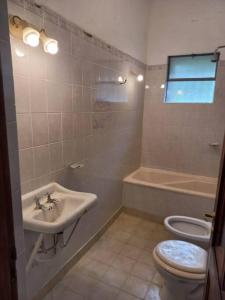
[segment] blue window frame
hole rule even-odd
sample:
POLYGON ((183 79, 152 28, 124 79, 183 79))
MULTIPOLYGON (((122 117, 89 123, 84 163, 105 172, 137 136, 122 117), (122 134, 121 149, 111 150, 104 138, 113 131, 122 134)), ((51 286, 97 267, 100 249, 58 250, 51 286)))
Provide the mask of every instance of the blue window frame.
POLYGON ((216 77, 218 58, 216 62, 212 60, 214 59, 213 53, 209 53, 205 54, 184 55, 180 56, 168 56, 168 65, 167 80, 165 98, 165 103, 213 103, 214 99, 216 77))

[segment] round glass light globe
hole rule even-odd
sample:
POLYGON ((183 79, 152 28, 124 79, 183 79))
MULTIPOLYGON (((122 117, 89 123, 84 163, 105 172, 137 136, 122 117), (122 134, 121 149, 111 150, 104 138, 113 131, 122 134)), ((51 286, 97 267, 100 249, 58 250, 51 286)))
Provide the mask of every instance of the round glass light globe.
POLYGON ((141 74, 140 73, 137 77, 137 81, 142 82, 144 80, 144 76, 141 74))
POLYGON ((38 31, 32 28, 28 27, 26 27, 23 32, 23 39, 24 43, 32 47, 37 47, 39 45, 39 41, 40 35, 38 31))
POLYGON ((48 54, 53 54, 53 55, 57 53, 58 51, 58 42, 56 40, 52 40, 48 42, 46 46, 46 52, 50 53, 48 54))

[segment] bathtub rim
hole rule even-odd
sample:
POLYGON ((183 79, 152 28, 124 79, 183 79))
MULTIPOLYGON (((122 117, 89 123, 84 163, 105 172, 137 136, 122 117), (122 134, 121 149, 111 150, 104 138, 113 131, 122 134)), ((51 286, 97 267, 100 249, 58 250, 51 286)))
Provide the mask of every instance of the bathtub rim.
POLYGON ((172 171, 153 168, 149 168, 141 166, 133 172, 131 173, 123 179, 123 183, 133 184, 141 186, 147 187, 175 192, 195 196, 201 197, 205 197, 210 199, 215 200, 216 196, 216 194, 200 192, 187 189, 174 187, 165 184, 153 183, 133 178, 133 176, 137 173, 141 171, 145 171, 149 172, 150 170, 157 173, 161 173, 171 175, 190 177, 190 180, 175 180, 171 182, 167 183, 168 184, 172 184, 187 183, 195 181, 199 182, 199 181, 204 183, 217 184, 217 178, 211 177, 200 176, 196 175, 179 172, 176 172, 172 171))

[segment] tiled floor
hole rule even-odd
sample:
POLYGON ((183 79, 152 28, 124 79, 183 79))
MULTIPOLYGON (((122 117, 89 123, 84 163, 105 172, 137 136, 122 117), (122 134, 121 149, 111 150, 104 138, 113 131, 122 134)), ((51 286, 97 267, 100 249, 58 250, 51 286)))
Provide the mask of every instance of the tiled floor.
POLYGON ((160 300, 159 293, 162 281, 154 266, 152 258, 152 251, 155 245, 160 241, 170 238, 169 234, 165 231, 162 225, 148 221, 122 213, 101 238, 81 259, 65 276, 61 281, 49 294, 44 300, 126 300, 136 300, 140 299, 151 300, 160 300))

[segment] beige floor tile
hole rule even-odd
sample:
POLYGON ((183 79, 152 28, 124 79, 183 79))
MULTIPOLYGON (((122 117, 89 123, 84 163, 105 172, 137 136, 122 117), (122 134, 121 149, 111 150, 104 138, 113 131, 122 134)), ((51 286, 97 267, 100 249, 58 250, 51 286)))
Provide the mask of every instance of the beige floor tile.
POLYGON ((79 300, 84 300, 84 297, 80 295, 75 293, 71 290, 60 283, 58 283, 53 289, 51 292, 48 297, 44 298, 44 300, 79 300))
POLYGON ((151 233, 155 231, 157 227, 156 223, 148 222, 149 221, 145 221, 141 223, 137 228, 135 232, 135 234, 136 236, 141 238, 148 239, 151 237, 151 233))
POLYGON ((141 222, 141 218, 136 217, 131 215, 125 214, 127 213, 122 213, 117 219, 116 221, 121 222, 121 221, 125 223, 134 224, 139 224, 141 222))
POLYGON ((155 230, 160 231, 165 231, 165 228, 163 224, 156 223, 155 222, 156 226, 155 230))
POLYGON ((145 228, 145 230, 141 228, 137 228, 134 232, 134 236, 138 237, 139 238, 145 239, 149 239, 151 235, 152 231, 150 230, 146 230, 145 228))
POLYGON ((148 290, 148 282, 139 278, 135 276, 130 276, 122 287, 122 289, 130 294, 139 298, 144 299, 146 294, 148 290))
POLYGON ((68 273, 63 279, 61 282, 62 286, 63 285, 67 288, 80 295, 87 297, 92 294, 96 287, 98 283, 98 281, 97 280, 83 274, 73 273, 74 274, 68 273))
POLYGON ((54 300, 85 300, 84 296, 82 296, 71 291, 67 289, 63 289, 65 290, 60 293, 54 294, 53 298, 51 299, 54 300))
POLYGON ((130 245, 134 246, 138 248, 143 249, 146 247, 147 247, 148 241, 148 240, 134 236, 131 236, 129 240, 126 242, 130 245))
POLYGON ((100 239, 97 243, 96 245, 101 248, 107 250, 109 250, 113 252, 118 254, 119 253, 120 253, 123 248, 125 244, 126 243, 124 243, 112 238, 107 238, 103 239, 100 239))
POLYGON ((121 255, 137 260, 141 253, 141 249, 131 245, 127 244, 125 244, 120 253, 121 255))
POLYGON ((125 224, 127 225, 123 225, 121 230, 123 230, 125 232, 132 234, 134 234, 138 227, 138 224, 125 224))
POLYGON ((131 274, 136 276, 142 279, 147 281, 151 281, 152 280, 154 276, 156 271, 154 267, 140 262, 136 262, 134 266, 131 271, 131 274))
POLYGON ((154 239, 156 240, 152 240, 151 237, 146 241, 146 243, 144 249, 145 250, 150 252, 151 253, 152 253, 157 244, 162 241, 161 238, 158 240, 154 239))
POLYGON ((111 267, 104 275, 103 279, 101 280, 108 284, 119 288, 124 284, 129 275, 129 274, 121 270, 111 267))
POLYGON ((155 232, 151 232, 151 234, 149 238, 149 241, 152 242, 158 243, 166 239, 167 239, 168 234, 166 232, 162 231, 153 231, 155 232))
POLYGON ((156 271, 154 276, 152 280, 152 282, 160 287, 162 287, 164 282, 163 279, 160 274, 156 271))
POLYGON ((121 231, 125 232, 129 234, 134 233, 137 228, 138 228, 140 221, 140 220, 135 218, 135 217, 130 216, 126 216, 124 217, 118 218, 108 229, 105 235, 106 236, 110 234, 110 233, 114 233, 120 231, 121 231))
POLYGON ((131 216, 127 216, 129 215, 123 217, 119 217, 115 222, 115 224, 119 224, 125 226, 131 226, 131 225, 135 226, 139 226, 140 222, 141 224, 141 219, 131 216))
POLYGON ((162 234, 164 238, 164 239, 169 240, 174 239, 174 235, 169 232, 165 230, 159 232, 163 233, 162 234))
POLYGON ((121 230, 122 226, 121 222, 115 222, 107 229, 106 234, 108 232, 109 233, 116 232, 121 230))
POLYGON ((130 272, 135 263, 135 260, 121 255, 118 255, 113 262, 113 266, 118 269, 123 270, 125 272, 130 272))
POLYGON ((147 264, 151 266, 154 266, 154 263, 152 255, 152 250, 142 250, 139 257, 138 256, 138 261, 142 262, 143 263, 147 264))
POLYGON ((159 292, 160 292, 160 288, 157 286, 153 284, 151 284, 145 298, 145 300, 161 300, 159 292))
POLYGON ((162 279, 155 269, 152 254, 153 249, 158 242, 167 238, 168 234, 162 225, 147 221, 137 217, 122 213, 118 218, 95 244, 78 262, 65 276, 57 286, 48 294, 44 300, 137 300, 141 299, 150 300, 160 300, 159 291, 162 284, 162 279))
POLYGON ((126 242, 131 238, 131 234, 127 232, 125 232, 121 230, 119 231, 114 232, 111 236, 111 238, 115 239, 121 242, 126 242))
POLYGON ((87 265, 91 263, 92 260, 85 254, 74 266, 72 269, 76 269, 77 272, 78 270, 83 268, 87 265))
POLYGON ((162 228, 157 226, 160 225, 158 226, 162 226, 163 225, 159 224, 149 221, 145 220, 142 221, 141 222, 139 228, 140 228, 145 231, 147 230, 150 231, 154 231, 158 229, 159 230, 158 228, 162 228))
POLYGON ((91 258, 99 261, 106 264, 110 265, 114 262, 116 255, 114 252, 104 249, 99 247, 94 250, 90 250, 88 253, 89 258, 91 258))
POLYGON ((93 292, 89 295, 87 299, 90 300, 115 300, 119 292, 118 288, 112 287, 103 283, 99 282, 96 286, 93 292))
POLYGON ((125 292, 120 292, 117 299, 115 300, 140 300, 140 298, 138 298, 125 292))
POLYGON ((110 268, 109 265, 99 262, 101 261, 92 260, 91 262, 79 270, 83 273, 91 277, 93 277, 97 279, 101 279, 109 268, 110 268))
POLYGON ((138 225, 131 223, 125 222, 121 222, 116 224, 121 228, 119 230, 130 233, 132 233, 137 229, 138 225))

